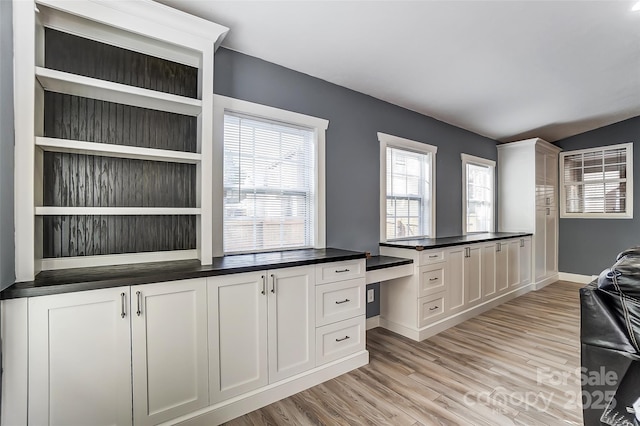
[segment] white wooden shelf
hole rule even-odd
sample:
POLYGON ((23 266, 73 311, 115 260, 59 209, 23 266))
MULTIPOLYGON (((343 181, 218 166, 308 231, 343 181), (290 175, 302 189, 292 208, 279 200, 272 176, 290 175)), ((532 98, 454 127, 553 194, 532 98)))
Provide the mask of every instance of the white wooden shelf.
POLYGON ((78 75, 36 66, 36 77, 43 88, 49 91, 122 104, 198 117, 202 110, 202 104, 201 100, 141 88, 78 75))
POLYGON ((167 208, 145 207, 57 207, 47 206, 45 207, 36 207, 35 210, 37 216, 60 215, 201 215, 201 208, 167 208))
POLYGON ((111 144, 88 142, 56 138, 36 137, 36 145, 40 147, 45 151, 91 155, 121 158, 193 164, 198 164, 201 160, 202 156, 198 153, 185 152, 168 150, 145 148, 111 144))

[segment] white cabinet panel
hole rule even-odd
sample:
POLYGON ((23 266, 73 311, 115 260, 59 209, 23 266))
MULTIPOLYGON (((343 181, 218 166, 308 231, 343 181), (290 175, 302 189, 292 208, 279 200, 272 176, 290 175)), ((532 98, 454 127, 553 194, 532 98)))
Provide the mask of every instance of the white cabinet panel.
POLYGON ((447 304, 446 308, 448 313, 453 313, 460 310, 464 307, 465 301, 464 286, 465 282, 464 279, 465 259, 466 247, 459 246, 452 249, 447 252, 447 268, 448 272, 447 277, 447 304))
POLYGON ((321 284, 358 278, 365 277, 366 269, 366 261, 362 259, 354 259, 356 260, 327 263, 316 265, 315 270, 315 284, 321 284))
POLYGON ((338 359, 353 353, 365 350, 365 320, 364 316, 359 316, 347 320, 317 328, 316 333, 317 365, 321 365, 338 359))
POLYGON ((307 267, 287 268, 269 272, 270 285, 268 306, 269 366, 269 382, 277 381, 315 367, 315 267, 307 267))
POLYGON ((508 290, 509 285, 508 278, 508 250, 504 243, 498 242, 495 244, 496 254, 496 289, 498 294, 503 293, 508 290))
POLYGON ((130 425, 132 421, 131 356, 129 296, 129 287, 114 288, 29 298, 29 423, 33 425, 130 425))
POLYGON ((211 402, 215 403, 264 386, 268 384, 267 352, 267 316, 266 271, 262 272, 237 274, 208 278, 209 326, 210 378, 211 402))
POLYGON ((519 250, 520 263, 520 285, 524 286, 531 283, 531 277, 532 273, 531 264, 532 254, 531 249, 531 237, 521 238, 520 251, 519 250))
POLYGON ((465 259, 464 272, 464 281, 465 307, 470 307, 480 302, 482 297, 482 280, 481 255, 482 247, 479 245, 473 245, 467 248, 467 254, 465 259))
POLYGON ((445 304, 445 293, 440 293, 418 299, 418 315, 419 313, 418 324, 419 327, 424 327, 430 324, 430 323, 443 317, 447 308, 445 304))
POLYGON ((481 253, 482 261, 482 294, 484 300, 488 300, 494 297, 497 291, 496 282, 496 247, 494 243, 491 243, 482 245, 482 255, 481 253))
POLYGON ((512 288, 518 287, 520 284, 520 240, 510 240, 503 244, 503 249, 508 249, 508 279, 509 287, 512 288))
POLYGON ((418 271, 419 275, 419 297, 423 297, 432 294, 440 292, 446 289, 445 271, 446 267, 446 263, 431 264, 433 265, 419 267, 418 271))
POLYGON ((549 275, 558 271, 557 264, 557 244, 558 246, 557 237, 557 211, 553 208, 549 208, 545 216, 545 242, 546 246, 545 257, 545 264, 546 274, 549 275))
POLYGON ((365 314, 365 287, 364 280, 360 278, 352 280, 316 286, 316 326, 321 326, 365 314))
POLYGON ((535 218, 536 224, 536 232, 534 236, 535 246, 535 280, 538 281, 542 280, 547 275, 546 262, 546 254, 548 247, 546 240, 547 239, 546 224, 546 208, 541 209, 537 209, 535 218))
POLYGON ((133 370, 134 418, 135 425, 153 425, 208 406, 207 315, 206 278, 163 283, 133 286, 131 291, 133 370))
POLYGON ((420 253, 420 260, 419 265, 421 266, 435 263, 442 262, 446 260, 446 254, 444 250, 427 250, 420 253))

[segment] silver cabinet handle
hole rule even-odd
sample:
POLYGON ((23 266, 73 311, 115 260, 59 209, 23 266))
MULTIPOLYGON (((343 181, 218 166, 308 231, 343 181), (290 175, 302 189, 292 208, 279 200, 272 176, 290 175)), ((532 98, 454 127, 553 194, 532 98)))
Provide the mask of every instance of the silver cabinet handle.
POLYGON ((496 243, 496 250, 497 252, 501 252, 501 243, 496 243))
POLYGON ((346 299, 342 301, 335 301, 335 304, 341 304, 346 303, 350 301, 350 299, 346 298, 348 299, 346 299))
POLYGON ((550 205, 550 197, 547 197, 546 200, 546 205, 550 205))
POLYGON ((262 287, 261 294, 264 295, 266 294, 266 283, 265 276, 263 275, 261 276, 262 282, 262 287))
POLYGON ((432 278, 430 278, 429 281, 436 281, 439 279, 436 277, 432 278))
POLYGON ((124 292, 122 293, 121 294, 121 318, 125 318, 126 314, 126 310, 125 306, 126 302, 126 296, 124 292))
POLYGON ((550 208, 546 208, 546 215, 550 215, 550 208))
POLYGON ((439 256, 437 255, 429 255, 429 258, 436 258, 439 256))
POLYGON ((343 338, 338 338, 340 339, 336 338, 335 340, 336 342, 340 342, 346 340, 350 338, 350 336, 346 335, 348 336, 346 336, 343 338))
POLYGON ((524 239, 520 239, 520 247, 524 247, 525 245, 525 241, 524 239))
POLYGON ((335 273, 342 273, 351 271, 347 268, 346 268, 342 270, 335 270, 335 273))
POLYGON ((141 292, 139 291, 136 292, 137 302, 137 310, 136 312, 137 316, 140 316, 142 312, 141 309, 141 292))
POLYGON ((431 308, 429 308, 429 311, 431 311, 435 310, 439 308, 439 306, 435 306, 431 308))
POLYGON ((272 282, 271 293, 274 293, 275 295, 276 287, 276 279, 274 275, 274 274, 269 275, 271 276, 272 282))

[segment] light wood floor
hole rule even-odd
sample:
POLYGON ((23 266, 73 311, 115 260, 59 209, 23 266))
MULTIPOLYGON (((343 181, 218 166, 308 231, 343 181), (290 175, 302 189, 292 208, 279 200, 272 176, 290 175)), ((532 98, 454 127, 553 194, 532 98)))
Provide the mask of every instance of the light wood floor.
POLYGON ((500 425, 504 424, 539 425, 582 424, 579 377, 579 289, 583 284, 557 282, 541 290, 527 294, 422 342, 415 342, 380 328, 367 331, 367 346, 372 361, 366 366, 231 421, 228 425, 433 425, 500 425))

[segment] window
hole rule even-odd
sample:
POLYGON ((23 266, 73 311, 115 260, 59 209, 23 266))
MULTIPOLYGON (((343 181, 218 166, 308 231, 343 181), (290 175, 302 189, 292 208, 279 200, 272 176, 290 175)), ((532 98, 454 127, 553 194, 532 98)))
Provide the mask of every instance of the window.
POLYGON ((431 237, 435 236, 435 155, 438 147, 382 133, 378 133, 381 146, 381 241, 403 238, 410 238, 431 237))
POLYGON ((463 185, 463 230, 465 234, 483 232, 494 232, 494 189, 495 181, 494 177, 495 165, 495 161, 490 160, 465 154, 461 154, 463 175, 462 179, 463 185))
POLYGON ((327 122, 316 118, 228 98, 218 97, 224 108, 223 114, 222 157, 222 207, 221 211, 222 251, 226 254, 319 247, 324 247, 324 173, 320 173, 320 165, 324 166, 324 132, 327 122))
POLYGON ((570 218, 633 218, 633 162, 632 143, 623 144, 582 150, 564 152, 560 154, 560 163, 562 180, 561 185, 561 217, 570 218))

